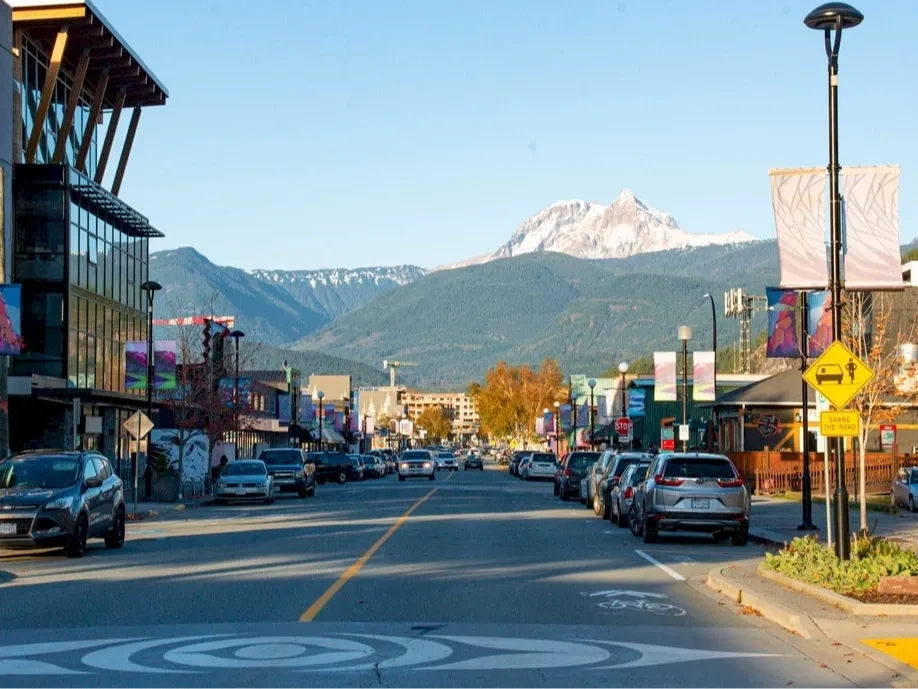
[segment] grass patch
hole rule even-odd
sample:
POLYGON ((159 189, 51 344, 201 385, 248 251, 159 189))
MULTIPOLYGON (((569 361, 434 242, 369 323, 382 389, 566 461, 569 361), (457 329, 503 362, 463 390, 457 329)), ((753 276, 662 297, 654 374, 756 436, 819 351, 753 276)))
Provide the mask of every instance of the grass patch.
POLYGON ((766 553, 765 566, 786 576, 831 590, 844 595, 861 594, 876 589, 882 576, 918 576, 918 554, 902 549, 899 545, 882 538, 858 536, 854 537, 850 559, 844 562, 839 561, 834 551, 826 548, 811 536, 795 539, 776 554, 766 553))
MULTIPOLYGON (((892 506, 890 494, 877 494, 867 495, 867 507, 868 511, 881 512, 891 514, 897 514, 904 508, 897 508, 892 506)), ((782 495, 773 496, 793 501, 802 502, 802 495, 800 492, 787 492, 782 495)), ((859 501, 856 496, 852 495, 849 499, 849 506, 852 508, 859 508, 859 501)), ((814 495, 812 499, 813 504, 824 505, 826 501, 825 497, 814 495)))

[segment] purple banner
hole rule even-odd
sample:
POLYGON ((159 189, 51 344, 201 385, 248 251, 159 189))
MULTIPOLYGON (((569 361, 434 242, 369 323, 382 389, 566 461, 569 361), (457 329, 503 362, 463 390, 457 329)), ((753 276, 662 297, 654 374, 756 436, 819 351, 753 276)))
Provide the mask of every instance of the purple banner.
POLYGON ((807 298, 809 317, 809 330, 808 353, 809 357, 818 357, 825 351, 832 342, 832 302, 831 293, 826 291, 808 293, 807 298))
POLYGON ((794 290, 783 290, 775 288, 766 288, 768 308, 768 335, 766 351, 766 358, 784 358, 800 356, 797 320, 798 292, 794 290))

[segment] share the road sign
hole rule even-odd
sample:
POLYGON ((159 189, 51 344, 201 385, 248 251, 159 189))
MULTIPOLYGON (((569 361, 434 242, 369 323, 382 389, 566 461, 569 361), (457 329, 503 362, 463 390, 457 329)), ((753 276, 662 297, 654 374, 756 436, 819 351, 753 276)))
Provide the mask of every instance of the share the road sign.
POLYGON ((826 350, 806 371, 803 377, 814 389, 820 393, 837 409, 843 409, 875 376, 874 371, 841 342, 835 341, 826 350))
POLYGON ((853 410, 847 410, 843 411, 825 411, 820 414, 820 433, 825 437, 854 437, 859 434, 860 418, 858 412, 853 410))

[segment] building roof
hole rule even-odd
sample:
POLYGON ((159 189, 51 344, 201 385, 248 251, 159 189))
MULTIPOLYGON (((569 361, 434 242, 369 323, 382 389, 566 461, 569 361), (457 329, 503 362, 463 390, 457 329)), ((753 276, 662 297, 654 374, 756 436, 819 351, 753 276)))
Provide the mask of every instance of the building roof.
MULTIPOLYGON (((697 403, 698 407, 736 407, 743 406, 786 407, 793 408, 802 406, 803 392, 802 376, 798 369, 789 369, 784 371, 724 394, 717 401, 697 403)), ((808 407, 815 407, 815 394, 808 384, 806 387, 808 407)))
POLYGON ((119 92, 125 90, 124 107, 164 105, 168 96, 168 90, 90 0, 5 0, 11 6, 14 27, 24 29, 32 39, 50 45, 61 28, 67 28, 68 35, 64 58, 65 62, 75 66, 84 52, 88 50, 90 58, 86 79, 95 84, 107 68, 109 77, 104 100, 109 107, 113 107, 119 92))

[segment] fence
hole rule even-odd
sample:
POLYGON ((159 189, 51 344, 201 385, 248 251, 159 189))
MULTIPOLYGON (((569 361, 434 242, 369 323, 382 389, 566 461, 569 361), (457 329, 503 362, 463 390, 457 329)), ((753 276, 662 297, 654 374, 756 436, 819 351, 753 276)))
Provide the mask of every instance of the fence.
MULTIPOLYGON (((802 490, 803 468, 801 453, 788 453, 801 455, 800 462, 793 461, 774 463, 755 470, 754 491, 760 495, 769 495, 802 490)), ((888 492, 892 479, 897 471, 908 463, 908 458, 889 454, 869 453, 865 459, 865 476, 868 492, 888 492)), ((811 457, 810 472, 813 492, 823 492, 825 488, 825 470, 822 453, 814 453, 811 457)), ((845 453, 845 483, 849 493, 856 494, 859 476, 859 457, 852 453, 845 453)), ((835 489, 837 473, 834 454, 830 456, 829 469, 829 486, 835 489)))

